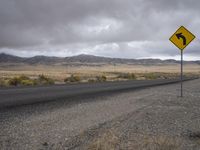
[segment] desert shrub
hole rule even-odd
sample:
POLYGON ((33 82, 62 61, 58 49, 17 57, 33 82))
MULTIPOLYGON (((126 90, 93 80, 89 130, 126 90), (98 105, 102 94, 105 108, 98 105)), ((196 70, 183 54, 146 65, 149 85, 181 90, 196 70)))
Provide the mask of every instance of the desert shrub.
POLYGON ((48 80, 48 77, 42 74, 43 75, 39 75, 38 78, 38 80, 44 81, 48 80))
POLYGON ((28 77, 24 75, 18 77, 14 77, 8 80, 7 84, 10 86, 19 86, 21 85, 25 86, 40 85, 45 85, 43 84, 47 85, 54 84, 54 81, 51 79, 43 75, 38 76, 38 78, 36 79, 31 79, 28 77))
POLYGON ((128 74, 128 79, 135 80, 136 78, 135 74, 131 73, 128 74))
POLYGON ((9 78, 8 84, 11 86, 16 86, 20 85, 21 81, 19 77, 14 77, 10 79, 9 78))
POLYGON ((30 86, 36 85, 35 84, 33 80, 22 80, 21 83, 21 85, 30 86))
POLYGON ((93 83, 97 81, 94 79, 89 79, 88 82, 93 83))
POLYGON ((8 81, 9 80, 4 79, 0 79, 0 86, 2 87, 9 86, 8 81))
POLYGON ((0 86, 4 86, 4 80, 2 79, 0 79, 0 86))
POLYGON ((30 80, 30 78, 24 75, 19 76, 18 78, 20 81, 25 80, 30 80))
POLYGON ((77 76, 71 75, 71 76, 66 78, 64 81, 65 82, 80 82, 80 80, 81 80, 79 76, 77 76))
POLYGON ((122 74, 118 75, 118 78, 122 78, 131 80, 135 80, 136 78, 135 74, 133 73, 120 73, 122 74))
POLYGON ((104 75, 100 76, 96 76, 96 81, 99 82, 105 82, 107 79, 108 78, 104 75))
POLYGON ((44 75, 39 75, 37 80, 34 81, 34 84, 45 85, 50 85, 55 83, 54 80, 44 75))
POLYGON ((144 74, 145 79, 149 80, 158 79, 159 77, 159 75, 154 73, 148 73, 144 74))
POLYGON ((32 80, 28 77, 24 75, 22 75, 18 77, 14 77, 8 80, 8 85, 13 86, 23 85, 29 81, 30 83, 31 81, 32 80))

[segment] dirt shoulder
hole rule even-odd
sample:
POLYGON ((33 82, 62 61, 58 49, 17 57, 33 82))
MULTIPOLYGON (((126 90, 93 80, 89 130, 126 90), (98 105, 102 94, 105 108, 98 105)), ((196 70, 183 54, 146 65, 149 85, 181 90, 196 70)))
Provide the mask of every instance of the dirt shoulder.
POLYGON ((151 101, 152 103, 113 120, 109 122, 103 124, 95 128, 85 131, 83 135, 78 136, 65 145, 70 149, 97 149, 101 150, 114 149, 136 149, 153 150, 157 149, 168 150, 174 149, 177 150, 200 149, 200 89, 200 80, 193 80, 195 81, 184 82, 184 98, 177 97, 179 86, 175 85, 164 86, 155 88, 148 89, 154 94, 148 97, 138 100, 141 104, 147 101, 151 101))

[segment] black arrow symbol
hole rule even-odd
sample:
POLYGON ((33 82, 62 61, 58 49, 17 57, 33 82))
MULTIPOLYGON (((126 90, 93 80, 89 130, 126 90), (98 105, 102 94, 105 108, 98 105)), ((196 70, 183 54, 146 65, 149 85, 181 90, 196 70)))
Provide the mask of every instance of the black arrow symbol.
POLYGON ((178 33, 177 35, 176 33, 176 37, 179 39, 182 38, 183 40, 183 45, 186 45, 186 40, 185 36, 182 35, 182 33, 178 33))

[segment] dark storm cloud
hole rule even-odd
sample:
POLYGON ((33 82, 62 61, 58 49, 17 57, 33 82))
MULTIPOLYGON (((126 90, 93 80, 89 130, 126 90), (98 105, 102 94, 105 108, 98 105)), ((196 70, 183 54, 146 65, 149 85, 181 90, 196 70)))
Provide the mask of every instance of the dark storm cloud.
MULTIPOLYGON (((175 48, 168 41, 168 39, 175 30, 181 25, 188 27, 199 39, 200 31, 199 27, 200 23, 200 0, 112 0, 0 0, 0 51, 15 51, 24 52, 26 49, 34 54, 37 52, 42 54, 46 54, 52 51, 49 49, 57 49, 57 53, 62 54, 71 54, 86 53, 97 54, 107 56, 124 57, 141 57, 144 55, 146 57, 154 55, 168 55, 170 56, 178 54, 174 50, 175 48), (133 53, 133 48, 135 52, 138 48, 140 51, 133 53), (169 49, 167 53, 165 49, 169 49), (109 49, 110 53, 106 51, 109 49)), ((191 53, 200 55, 199 48, 199 43, 197 40, 195 46, 191 47, 191 53)), ((52 53, 52 55, 56 55, 56 53, 52 53)))

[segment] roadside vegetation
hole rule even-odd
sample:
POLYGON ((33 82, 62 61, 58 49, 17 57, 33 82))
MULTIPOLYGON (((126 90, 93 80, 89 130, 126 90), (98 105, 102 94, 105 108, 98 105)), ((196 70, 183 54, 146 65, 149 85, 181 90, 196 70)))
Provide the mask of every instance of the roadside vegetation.
POLYGON ((108 78, 104 75, 100 76, 96 76, 96 82, 105 82, 107 79, 108 78))
POLYGON ((55 84, 55 81, 52 79, 44 75, 39 75, 37 79, 35 81, 37 85, 50 85, 55 84))
POLYGON ((167 136, 163 135, 140 135, 136 135, 127 141, 124 140, 120 138, 120 133, 112 129, 113 130, 107 130, 103 133, 99 135, 99 136, 95 138, 88 144, 87 149, 90 150, 107 150, 124 149, 128 149, 132 150, 136 149, 147 150, 181 150, 181 146, 182 147, 180 138, 167 136))
POLYGON ((0 79, 0 86, 7 86, 5 87, 14 86, 27 86, 42 85, 50 85, 54 84, 54 80, 44 75, 40 75, 36 78, 33 79, 27 76, 23 75, 19 76, 10 78, 0 79))
MULTIPOLYGON (((99 73, 87 75, 79 73, 70 74, 70 76, 68 73, 68 77, 62 79, 58 79, 49 75, 42 75, 44 74, 32 76, 30 75, 22 75, 9 77, 3 76, 5 77, 0 78, 0 86, 6 87, 13 86, 27 86, 44 85, 61 84, 66 83, 64 84, 73 83, 80 83, 84 82, 95 83, 99 82, 116 81, 135 80, 146 80, 165 79, 179 79, 181 74, 177 73, 164 73, 160 72, 146 73, 132 73, 112 72, 102 72, 104 73, 99 73)), ((192 78, 190 77, 196 78, 200 77, 198 74, 187 73, 187 75, 185 72, 184 77, 192 78)))
POLYGON ((64 80, 65 83, 72 82, 80 82, 81 80, 80 76, 76 75, 73 75, 73 74, 69 77, 68 77, 65 79, 64 80))
MULTIPOLYGON (((144 78, 148 80, 161 79, 163 77, 161 75, 154 73, 146 73, 148 74, 144 74, 144 78)), ((163 78, 165 78, 164 75, 163 78)))
POLYGON ((107 77, 105 75, 101 75, 93 77, 82 77, 82 78, 78 75, 74 75, 72 74, 71 76, 64 79, 65 84, 66 83, 70 83, 83 82, 85 79, 85 82, 91 82, 89 83, 96 82, 103 82, 107 81, 107 77))
POLYGON ((121 73, 116 77, 120 79, 121 78, 122 79, 135 80, 137 79, 135 74, 133 73, 121 73))

